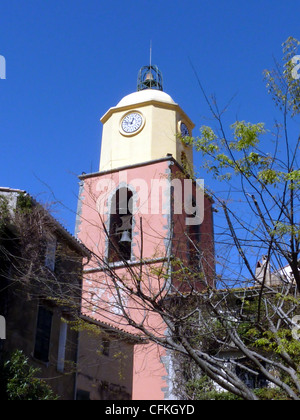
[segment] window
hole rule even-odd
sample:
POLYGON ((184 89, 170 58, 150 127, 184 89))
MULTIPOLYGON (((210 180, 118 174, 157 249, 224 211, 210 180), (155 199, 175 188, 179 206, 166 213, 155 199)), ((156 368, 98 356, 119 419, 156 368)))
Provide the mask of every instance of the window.
POLYGON ((247 370, 239 366, 236 366, 236 373, 240 380, 241 379, 250 389, 254 389, 265 388, 267 385, 267 380, 265 376, 259 372, 256 371, 256 367, 255 366, 251 361, 244 359, 240 360, 239 361, 249 369, 247 370))
POLYGON ((132 192, 126 188, 120 188, 113 197, 111 202, 109 236, 109 241, 108 258, 109 262, 127 261, 131 259, 132 224, 132 192))
MULTIPOLYGON (((187 228, 188 244, 187 242, 188 254, 188 261, 189 265, 193 268, 199 268, 200 258, 200 245, 201 239, 200 224, 197 224, 193 225, 188 225, 187 228)), ((195 212, 191 215, 188 216, 196 218, 197 214, 197 213, 196 209, 195 212)), ((192 201, 192 205, 194 209, 196 206, 196 202, 193 198, 192 201)))
POLYGON ((57 241, 55 237, 49 237, 47 240, 46 246, 45 261, 45 266, 51 270, 52 271, 54 271, 55 267, 56 255, 57 241))
POLYGON ((34 356, 37 359, 44 362, 48 362, 49 360, 50 341, 52 324, 53 313, 49 310, 43 306, 39 306, 38 313, 36 333, 35 341, 34 356))
POLYGON ((102 342, 101 348, 102 354, 103 355, 108 357, 109 355, 110 345, 110 341, 106 339, 105 338, 102 342))
POLYGON ((67 337, 67 331, 68 327, 67 322, 62 319, 61 320, 60 328, 59 343, 58 353, 57 368, 58 372, 64 373, 65 357, 65 356, 67 337))

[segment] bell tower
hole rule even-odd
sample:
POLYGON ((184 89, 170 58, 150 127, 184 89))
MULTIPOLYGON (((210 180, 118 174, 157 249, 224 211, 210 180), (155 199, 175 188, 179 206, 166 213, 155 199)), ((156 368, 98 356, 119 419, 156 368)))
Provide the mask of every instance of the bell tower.
MULTIPOLYGON (((137 91, 126 96, 115 106, 109 109, 101 119, 103 126, 99 172, 81 175, 76 228, 76 236, 92 253, 93 257, 85 268, 83 285, 84 303, 82 310, 84 314, 134 334, 140 334, 144 327, 152 334, 166 335, 167 329, 159 314, 152 310, 140 299, 141 291, 148 294, 149 302, 153 299, 160 299, 179 289, 183 286, 173 274, 172 260, 179 259, 196 272, 196 283, 192 285, 193 290, 203 290, 203 277, 212 278, 214 270, 214 253, 212 215, 212 203, 209 197, 203 195, 202 206, 202 217, 197 224, 187 226, 187 215, 186 202, 194 203, 197 196, 197 183, 189 179, 191 188, 185 188, 185 164, 193 165, 193 150, 183 139, 192 135, 194 124, 184 111, 163 89, 163 77, 156 65, 141 67, 138 74, 137 91), (133 319, 141 328, 133 328, 133 319), (180 188, 176 199, 175 187, 180 188), (160 278, 156 273, 165 273, 160 278), (205 275, 200 274, 200 266, 205 275)), ((173 365, 171 352, 148 340, 135 346, 132 398, 136 400, 163 400, 172 398, 173 365)), ((189 214, 191 219, 198 214, 194 206, 189 214)))
POLYGON ((116 106, 109 109, 101 119, 103 127, 100 166, 99 171, 109 170, 165 157, 167 154, 171 155, 179 162, 186 158, 193 165, 193 153, 192 148, 185 145, 179 136, 192 136, 193 122, 173 99, 163 91, 163 84, 161 72, 156 65, 142 67, 138 75, 137 91, 124 97, 116 106))

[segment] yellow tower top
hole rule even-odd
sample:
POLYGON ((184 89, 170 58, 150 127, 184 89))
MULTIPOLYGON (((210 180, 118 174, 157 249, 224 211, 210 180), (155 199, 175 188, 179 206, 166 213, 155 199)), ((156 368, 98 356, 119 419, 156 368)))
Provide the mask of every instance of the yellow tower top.
POLYGON ((99 170, 104 171, 137 164, 162 158, 170 153, 180 164, 183 158, 193 164, 193 156, 192 147, 186 146, 179 136, 192 136, 193 123, 181 108, 174 101, 171 96, 159 89, 149 87, 135 92, 124 97, 116 106, 109 109, 101 119, 103 127, 100 166, 99 170))

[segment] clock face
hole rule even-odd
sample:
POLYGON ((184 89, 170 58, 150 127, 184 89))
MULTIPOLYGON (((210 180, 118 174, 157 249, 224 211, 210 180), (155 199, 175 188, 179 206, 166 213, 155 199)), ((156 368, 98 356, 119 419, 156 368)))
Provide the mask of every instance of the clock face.
POLYGON ((190 135, 189 130, 185 123, 182 122, 180 126, 181 135, 184 137, 186 137, 190 135))
POLYGON ((142 127, 143 123, 143 118, 141 114, 137 112, 133 112, 128 114, 122 119, 121 123, 121 127, 125 134, 133 134, 135 133, 142 127))

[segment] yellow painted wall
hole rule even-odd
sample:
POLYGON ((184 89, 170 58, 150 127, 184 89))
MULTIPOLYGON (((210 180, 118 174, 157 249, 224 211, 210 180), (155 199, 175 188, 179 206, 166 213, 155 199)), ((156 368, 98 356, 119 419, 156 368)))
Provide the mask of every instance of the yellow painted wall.
POLYGON ((109 170, 165 157, 169 152, 180 164, 181 160, 181 152, 185 153, 190 162, 193 162, 193 155, 192 148, 184 146, 180 139, 176 138, 179 131, 179 121, 184 120, 192 132, 194 125, 177 104, 160 102, 155 100, 151 100, 146 102, 111 108, 102 119, 103 127, 100 166, 99 171, 109 170), (137 111, 141 113, 146 121, 143 129, 134 135, 128 136, 123 135, 120 130, 120 122, 124 115, 130 111, 137 111))

